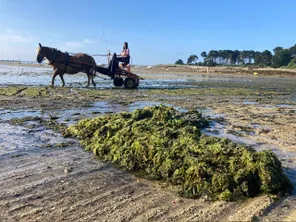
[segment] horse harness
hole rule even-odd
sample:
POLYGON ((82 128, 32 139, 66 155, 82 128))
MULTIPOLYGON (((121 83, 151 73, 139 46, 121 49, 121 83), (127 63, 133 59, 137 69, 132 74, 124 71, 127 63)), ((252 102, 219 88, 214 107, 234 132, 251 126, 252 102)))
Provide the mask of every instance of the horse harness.
POLYGON ((64 73, 65 73, 68 66, 72 67, 73 68, 77 68, 75 67, 74 67, 70 65, 69 66, 69 62, 70 56, 68 52, 65 53, 65 55, 64 62, 56 61, 57 55, 59 51, 55 49, 52 49, 53 53, 53 55, 50 62, 49 61, 49 65, 53 64, 55 62, 61 63, 65 65, 64 69, 64 73))
POLYGON ((56 60, 58 52, 59 52, 59 50, 52 48, 53 54, 53 55, 50 62, 48 64, 50 65, 54 63, 55 62, 60 63, 65 65, 64 69, 64 73, 66 73, 66 70, 68 66, 82 71, 83 69, 84 71, 84 68, 82 64, 80 64, 81 67, 79 68, 72 65, 71 66, 71 61, 72 63, 74 62, 70 60, 70 56, 68 52, 63 53, 61 54, 65 54, 64 60, 63 62, 56 60))
POLYGON ((65 64, 64 73, 66 72, 67 65, 68 67, 69 58, 69 54, 67 51, 65 54, 64 66, 65 64))
POLYGON ((58 50, 54 49, 51 50, 55 51, 53 53, 53 55, 50 62, 48 64, 50 65, 54 63, 58 53, 58 50))

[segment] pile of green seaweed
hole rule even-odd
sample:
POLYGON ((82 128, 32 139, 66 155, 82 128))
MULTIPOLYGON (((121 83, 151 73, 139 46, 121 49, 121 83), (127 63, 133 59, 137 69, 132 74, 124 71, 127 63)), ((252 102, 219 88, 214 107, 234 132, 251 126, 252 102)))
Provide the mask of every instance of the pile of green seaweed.
POLYGON ((269 151, 258 152, 242 145, 236 144, 229 140, 212 137, 201 134, 200 129, 208 125, 207 120, 203 119, 200 113, 196 111, 180 112, 171 107, 161 105, 136 110, 132 112, 125 112, 81 120, 76 124, 67 128, 65 135, 78 137, 82 145, 88 150, 92 150, 95 155, 133 171, 142 171, 151 179, 165 180, 174 185, 180 185, 181 189, 180 193, 187 197, 195 198, 205 195, 213 199, 230 200, 245 196, 252 197, 262 193, 267 194, 289 193, 293 187, 291 183, 284 173, 280 162, 273 152, 269 151))

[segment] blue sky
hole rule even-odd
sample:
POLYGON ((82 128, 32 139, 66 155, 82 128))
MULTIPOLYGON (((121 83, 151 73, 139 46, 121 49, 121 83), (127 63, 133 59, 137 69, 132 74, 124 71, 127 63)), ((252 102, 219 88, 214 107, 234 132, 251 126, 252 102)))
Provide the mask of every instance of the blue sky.
MULTIPOLYGON (((58 48, 63 51, 92 53, 105 53, 109 49, 113 52, 120 52, 124 41, 129 43, 133 64, 150 65, 156 64, 173 63, 180 58, 186 61, 189 55, 196 54, 201 58, 200 53, 205 51, 225 49, 252 50, 262 51, 266 49, 271 50, 277 46, 288 47, 296 44, 295 14, 296 0, 250 0, 246 1, 236 0, 210 0, 206 1, 194 0, 181 1, 171 0, 151 0, 147 1, 135 0, 83 0, 42 0, 0 0, 0 58, 9 59, 36 60, 35 51, 39 42, 43 45, 58 48)), ((106 62, 105 58, 97 58, 97 62, 106 62)))

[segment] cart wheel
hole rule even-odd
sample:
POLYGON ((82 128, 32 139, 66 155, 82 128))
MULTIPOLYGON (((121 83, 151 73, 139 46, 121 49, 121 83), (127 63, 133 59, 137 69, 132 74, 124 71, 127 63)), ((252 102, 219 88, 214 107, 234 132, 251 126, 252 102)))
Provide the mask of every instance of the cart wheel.
POLYGON ((129 77, 125 79, 124 83, 124 87, 128 89, 133 89, 137 88, 137 86, 136 81, 132 78, 129 77))
POLYGON ((119 87, 121 87, 122 86, 124 82, 122 78, 123 77, 115 77, 113 81, 114 86, 119 87))

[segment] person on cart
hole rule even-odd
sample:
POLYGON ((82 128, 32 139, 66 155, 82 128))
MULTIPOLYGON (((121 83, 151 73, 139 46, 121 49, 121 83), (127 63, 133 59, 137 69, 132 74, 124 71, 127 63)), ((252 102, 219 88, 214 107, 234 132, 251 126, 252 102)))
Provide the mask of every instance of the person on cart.
POLYGON ((130 60, 130 52, 128 47, 128 43, 126 42, 124 42, 123 49, 121 53, 121 56, 117 57, 118 62, 122 62, 122 67, 125 66, 127 66, 129 64, 130 60))
POLYGON ((109 65, 108 69, 113 77, 114 77, 115 74, 117 69, 119 68, 119 62, 123 63, 121 65, 122 69, 124 66, 128 66, 127 68, 129 73, 130 71, 128 64, 129 66, 130 59, 130 51, 128 47, 128 43, 126 42, 124 42, 123 49, 121 53, 121 56, 117 56, 116 53, 114 53, 110 62, 109 65))

